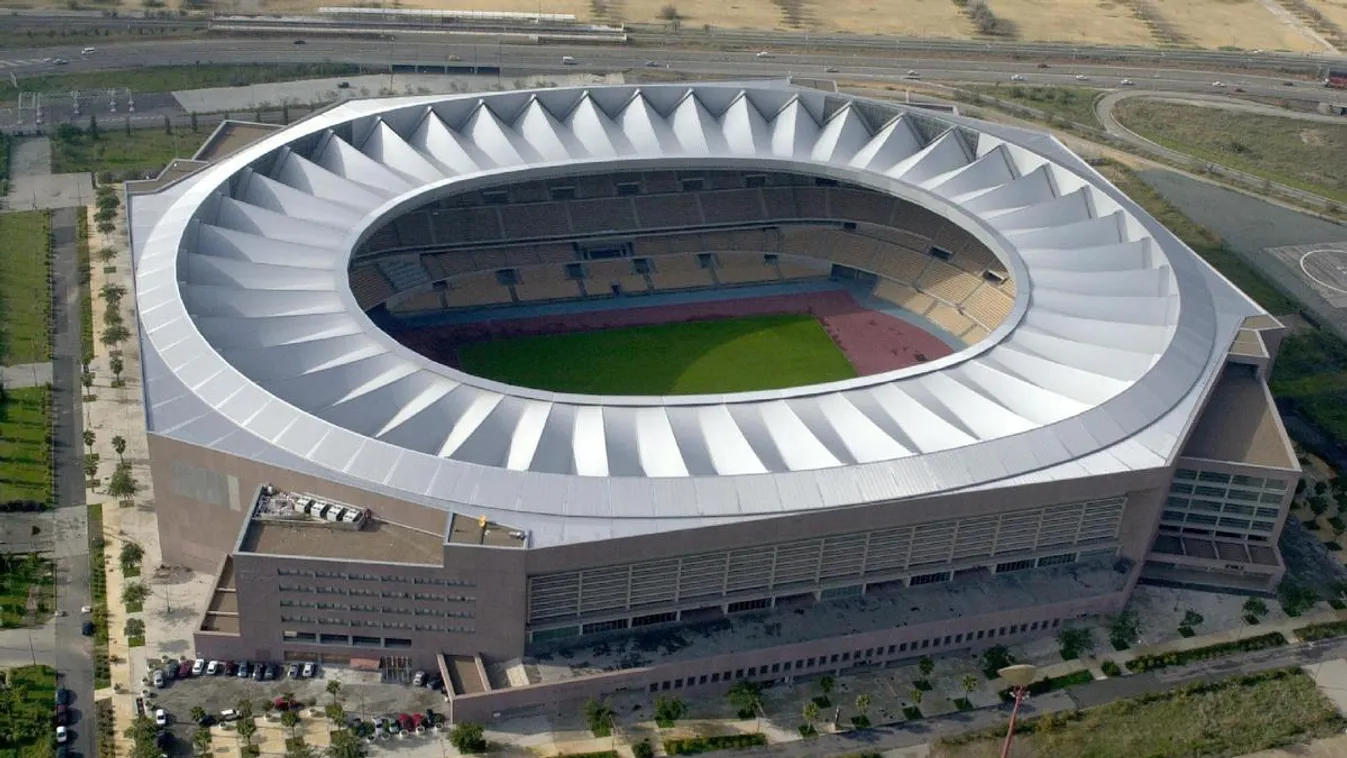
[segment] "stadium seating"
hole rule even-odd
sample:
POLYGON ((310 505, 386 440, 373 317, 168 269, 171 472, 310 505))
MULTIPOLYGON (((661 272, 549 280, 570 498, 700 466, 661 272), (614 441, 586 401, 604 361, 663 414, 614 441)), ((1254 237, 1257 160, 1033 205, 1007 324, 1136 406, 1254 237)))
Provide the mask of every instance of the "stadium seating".
POLYGON ((875 239, 842 231, 834 231, 829 234, 824 243, 825 255, 835 263, 872 272, 878 243, 875 239))
POLYGON ((697 255, 670 255, 654 259, 654 270, 650 276, 655 290, 687 289, 710 286, 714 283, 710 271, 700 267, 697 255))
POLYGON ((503 229, 503 236, 508 239, 524 239, 544 237, 558 237, 572 233, 571 219, 567 202, 547 202, 534 204, 511 206, 507 212, 501 214, 503 229))
POLYGON ((979 325, 975 325, 960 335, 958 335, 963 342, 968 345, 974 344, 982 340, 989 334, 989 330, 979 325))
POLYGON ((648 292, 649 286, 646 276, 641 274, 628 274, 620 277, 616 280, 620 287, 623 293, 634 294, 648 292))
POLYGON ((586 278, 606 286, 612 281, 633 273, 631 259, 623 259, 592 261, 585 263, 586 278))
MULTIPOLYGON (((478 270, 478 266, 474 261, 472 253, 467 251, 440 254, 442 255, 433 256, 434 264, 439 270, 438 275, 434 269, 430 269, 433 276, 438 279, 478 270)), ((432 256, 423 256, 422 260, 432 259, 432 256)))
POLYGON ((877 284, 873 292, 875 297, 892 303, 918 315, 924 315, 936 301, 931 297, 914 289, 907 285, 882 278, 877 284))
POLYGON ((782 239, 780 249, 781 253, 809 257, 826 258, 828 253, 824 243, 835 233, 831 230, 802 226, 788 226, 781 229, 782 239))
POLYGON ((385 301, 395 293, 393 286, 374 266, 364 266, 351 270, 349 277, 351 288, 358 304, 363 309, 369 309, 385 301))
POLYGON ((632 199, 641 228, 653 229, 666 228, 683 228, 699 226, 706 223, 702 215, 701 206, 695 194, 678 194, 662 196, 639 196, 632 199))
POLYGON ((903 230, 885 227, 875 227, 866 227, 865 233, 878 239, 882 242, 919 254, 925 254, 930 245, 929 240, 903 230))
POLYGON ((912 204, 900 203, 895 209, 894 215, 890 223, 892 228, 905 230, 915 235, 929 239, 933 238, 946 222, 936 214, 912 204))
POLYGON ((570 244, 559 243, 555 244, 541 244, 535 247, 535 253, 540 263, 557 263, 574 261, 575 257, 574 249, 570 244))
POLYGON ((737 250, 738 235, 734 232, 724 231, 708 231, 701 235, 700 250, 709 252, 737 250))
POLYGON ((832 190, 829 208, 832 217, 862 223, 868 223, 883 227, 888 226, 899 200, 876 193, 840 188, 832 190))
POLYGON ((957 305, 970 296, 980 285, 982 280, 978 277, 939 260, 932 260, 916 283, 918 289, 948 303, 957 305))
POLYGON ((821 263, 812 265, 783 258, 778 261, 777 267, 781 280, 796 280, 816 278, 825 278, 829 276, 831 267, 821 263))
POLYGON ((469 242, 499 241, 503 236, 498 208, 493 206, 458 208, 431 213, 432 230, 437 244, 457 244, 469 242))
POLYGON ((422 290, 390 300, 388 304, 388 310, 395 314, 405 314, 440 310, 444 308, 444 304, 441 292, 430 290, 422 290))
POLYGON ((550 300, 573 299, 582 295, 578 281, 566 278, 564 268, 552 266, 537 266, 519 271, 519 277, 514 286, 515 293, 520 302, 550 300))
POLYGON ((473 258, 478 270, 505 268, 509 265, 509 257, 504 249, 485 249, 473 251, 473 258))
POLYGON ((929 256, 920 254, 882 242, 878 247, 875 259, 875 273, 899 282, 910 283, 914 282, 920 277, 932 260, 929 256))
POLYGON ((673 253, 694 253, 703 252, 707 250, 701 234, 694 233, 690 234, 675 235, 666 238, 668 243, 668 252, 673 253))
POLYGON ((512 302, 512 297, 509 288, 500 285, 494 271, 465 275, 450 282, 450 287, 444 294, 445 307, 454 308, 500 304, 512 302))
POLYGON ((702 210, 707 223, 741 223, 764 219, 761 189, 744 189, 742 190, 727 190, 703 194, 702 199, 702 210))
POLYGON ((434 239, 431 232, 429 214, 424 212, 415 212, 395 219, 391 226, 396 229, 399 245, 403 247, 427 247, 434 244, 434 239))
POLYGON ((973 321, 952 306, 937 302, 925 315, 927 319, 940 328, 949 333, 956 336, 962 334, 974 326, 973 321))
POLYGON ((993 329, 1000 325, 1008 316, 1013 307, 1013 298, 1007 295, 998 288, 988 283, 984 283, 961 305, 963 312, 979 324, 989 329, 993 329))
POLYGON ((613 231, 625 231, 637 228, 636 218, 630 198, 608 198, 600 200, 581 200, 570 203, 571 226, 575 233, 593 233, 613 231))
POLYGON ((766 264, 763 254, 737 253, 722 253, 717 255, 718 266, 713 273, 720 284, 737 284, 758 283, 777 280, 777 268, 766 264))
POLYGON ((965 243, 959 251, 955 253, 952 261, 957 267, 974 274, 980 275, 988 269, 997 270, 1003 269, 1003 265, 988 248, 971 236, 967 236, 965 243))

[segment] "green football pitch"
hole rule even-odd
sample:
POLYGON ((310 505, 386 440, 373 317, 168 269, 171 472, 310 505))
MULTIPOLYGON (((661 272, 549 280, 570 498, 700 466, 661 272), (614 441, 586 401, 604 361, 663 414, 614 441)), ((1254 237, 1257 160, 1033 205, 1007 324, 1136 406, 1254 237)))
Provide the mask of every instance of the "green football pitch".
POLYGON ((721 393, 784 388, 856 377, 856 371, 816 319, 807 315, 786 315, 689 322, 554 335, 510 338, 471 344, 459 349, 460 368, 477 376, 531 388, 571 393, 626 395, 665 395, 721 393))

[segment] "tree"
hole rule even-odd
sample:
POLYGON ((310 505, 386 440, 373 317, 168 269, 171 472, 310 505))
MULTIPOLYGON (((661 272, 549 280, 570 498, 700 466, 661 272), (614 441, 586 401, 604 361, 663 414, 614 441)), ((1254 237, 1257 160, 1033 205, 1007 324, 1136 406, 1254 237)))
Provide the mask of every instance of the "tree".
POLYGON ((105 264, 109 263, 116 258, 118 252, 115 248, 106 246, 101 248, 100 248, 97 254, 101 262, 105 264))
POLYGON ((93 479, 97 474, 100 457, 97 453, 89 453, 84 456, 84 472, 86 479, 93 479))
POLYGON ((144 584, 140 582, 130 582, 123 585, 122 596, 123 602, 128 605, 137 605, 142 604, 148 595, 148 591, 144 584))
POLYGON ((924 697, 924 693, 922 689, 918 688, 914 688, 911 695, 914 705, 920 706, 924 697))
MULTIPOLYGON (((200 727, 194 731, 192 741, 195 754, 199 756, 205 756, 210 752, 212 737, 210 729, 205 727, 200 727)), ((204 718, 204 709, 201 714, 204 718)), ((194 719, 199 720, 195 715, 194 719)))
POLYGON ((1203 623, 1204 617, 1194 609, 1189 608, 1185 612, 1180 622, 1179 627, 1181 633, 1187 628, 1190 636, 1196 627, 1203 623))
POLYGON ((112 496, 123 500, 127 500, 133 497, 139 490, 139 485, 131 473, 129 464, 123 461, 118 463, 107 487, 107 493, 112 496))
POLYGON ((818 686, 822 693, 822 697, 826 700, 830 700, 830 695, 835 686, 835 679, 831 676, 825 675, 819 679, 818 686))
POLYGON ((96 220, 96 227, 99 233, 105 236, 110 235, 115 229, 115 225, 111 219, 96 220))
POLYGON ((100 139, 99 129, 96 117, 96 115, 92 114, 90 116, 88 133, 89 133, 91 140, 96 141, 100 139))
POLYGON ((100 297, 110 304, 114 304, 119 303, 127 293, 126 288, 120 285, 112 283, 107 283, 100 290, 100 297))
POLYGON ((236 706, 240 719, 245 720, 251 719, 253 715, 253 705, 251 701, 245 698, 241 698, 238 702, 236 706))
POLYGON ((1243 612, 1248 616, 1252 616, 1256 619, 1263 617, 1268 613, 1268 608, 1265 602, 1261 598, 1253 597, 1247 598, 1242 607, 1243 612))
POLYGON ((198 705, 192 707, 189 714, 192 721, 199 723, 204 719, 206 712, 202 706, 198 705))
POLYGON ((662 728, 672 727, 674 723, 684 715, 686 710, 684 703, 679 699, 675 697, 657 696, 655 703, 655 721, 662 728))
POLYGON ((118 324, 110 324, 106 326, 100 338, 101 343, 109 348, 122 343, 130 337, 130 332, 124 324, 116 323, 118 324))
POLYGON ((112 440, 112 445, 116 454, 121 458, 123 457, 127 444, 125 438, 120 435, 115 435, 112 440))
POLYGON ((1059 632, 1057 638, 1059 643, 1061 656, 1065 660, 1072 660, 1092 653, 1094 641, 1090 629, 1081 627, 1066 627, 1059 632))
POLYGON ((364 744, 357 735, 348 730, 343 729, 332 733, 331 738, 331 743, 327 751, 329 758, 364 758, 366 754, 364 744))
POLYGON ((818 704, 812 700, 808 700, 805 704, 802 711, 802 715, 808 728, 812 731, 814 723, 818 718, 820 710, 818 704))
POLYGON ((591 698, 585 702, 583 709, 587 724, 591 732, 597 737, 607 736, 611 731, 614 712, 609 703, 605 700, 591 698))
POLYGON ((237 734, 244 740, 245 747, 251 747, 251 739, 256 734, 257 728, 251 717, 246 717, 239 721, 236 727, 237 734))
POLYGON ((336 701, 325 706, 325 716, 333 725, 338 726, 344 725, 346 721, 346 717, 343 706, 336 701))
POLYGON ((648 739, 644 739, 639 743, 633 745, 632 748, 634 758, 655 758, 655 750, 648 739))
POLYGON ((95 381, 95 374, 91 371, 87 370, 81 373, 81 383, 87 391, 92 389, 95 381))
POLYGON ((128 728, 124 731, 124 735, 133 742, 133 747, 130 758, 157 758, 160 754, 156 741, 158 729, 156 724, 148 717, 143 715, 136 718, 128 728))
POLYGON ((124 369, 123 359, 119 356, 111 356, 109 363, 109 368, 114 374, 115 381, 119 386, 122 382, 121 375, 124 369))
POLYGON ((193 132, 198 132, 199 128, 198 117, 194 111, 189 114, 190 116, 190 127, 193 132))
POLYGON ((298 725, 300 721, 298 713, 293 709, 288 709, 281 714, 280 720, 281 724, 289 730, 292 738, 294 735, 294 728, 298 725))
POLYGON ((138 543, 128 540, 123 543, 119 553, 119 562, 123 568, 139 565, 142 560, 144 555, 143 549, 138 543))
POLYGON ((335 679, 328 682, 327 683, 325 688, 327 693, 332 697, 334 703, 338 702, 341 689, 341 682, 335 679))
POLYGON ((966 674, 961 680, 961 685, 965 694, 965 698, 966 700, 978 686, 978 680, 976 676, 972 674, 966 674))
POLYGON ((91 448, 95 444, 96 438, 94 431, 85 429, 82 434, 83 441, 86 447, 91 448))
POLYGON ((1118 650, 1124 650, 1135 644, 1140 637, 1142 626, 1138 615, 1135 611, 1125 610, 1110 620, 1109 629, 1109 639, 1114 648, 1118 650))
POLYGON ((750 717, 759 711, 761 700, 761 689, 760 685, 749 680, 739 680, 726 692, 726 698, 736 709, 742 718, 746 714, 750 717))
POLYGON ((286 745, 285 758, 318 758, 318 751, 306 743, 302 737, 288 739, 286 745))
POLYGON ((145 626, 143 620, 136 617, 126 619, 124 630, 125 635, 129 638, 134 637, 145 637, 145 626))
POLYGON ((1327 483, 1321 480, 1314 483, 1314 494, 1320 496, 1324 495, 1328 488, 1327 483))
POLYGON ((929 678, 933 672, 935 665, 933 660, 928 656, 922 656, 918 662, 918 668, 921 675, 924 680, 929 678))
POLYGON ((871 696, 867 693, 861 693, 856 696, 855 706, 857 711, 868 720, 868 712, 871 706, 872 700, 871 696))
MULTIPOLYGON (((462 722, 454 726, 450 734, 450 743, 461 752, 468 754, 485 752, 487 746, 482 725, 472 722, 462 722)), ((333 756, 333 758, 346 758, 343 756, 333 756)))
POLYGON ((124 132, 126 137, 132 137, 131 123, 128 115, 124 119, 124 132))

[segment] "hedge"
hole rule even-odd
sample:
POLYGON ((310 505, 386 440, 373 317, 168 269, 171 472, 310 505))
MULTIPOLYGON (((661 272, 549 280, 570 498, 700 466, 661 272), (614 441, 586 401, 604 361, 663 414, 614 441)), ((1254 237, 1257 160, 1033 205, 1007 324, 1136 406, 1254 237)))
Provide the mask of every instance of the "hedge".
POLYGON ((1275 632, 1232 642, 1223 643, 1197 648, 1154 655, 1143 655, 1127 662, 1126 667, 1133 672, 1142 672, 1219 658, 1244 652, 1259 651, 1286 645, 1288 640, 1280 633, 1275 632))
POLYGON ((1294 630, 1295 635, 1302 641, 1317 641, 1347 635, 1347 621, 1335 621, 1308 625, 1294 630))
MULTIPOLYGON (((1027 690, 1029 695, 1039 695, 1058 690, 1071 686, 1093 682, 1093 675, 1087 670, 1081 670, 1070 674, 1037 680, 1028 685, 1027 690)), ((1014 701, 1013 688, 1008 688, 1000 692, 1000 696, 1003 702, 1009 703, 1014 701)))
POLYGON ((681 739, 664 740, 665 752, 669 755, 690 755, 727 749, 741 749, 766 745, 768 740, 765 735, 758 733, 751 733, 681 739))

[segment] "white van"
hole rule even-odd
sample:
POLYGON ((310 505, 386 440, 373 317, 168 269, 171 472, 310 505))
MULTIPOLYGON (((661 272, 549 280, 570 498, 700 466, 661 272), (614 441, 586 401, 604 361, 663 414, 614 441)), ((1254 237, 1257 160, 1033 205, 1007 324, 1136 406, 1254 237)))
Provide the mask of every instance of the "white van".
POLYGON ((81 52, 82 55, 87 56, 95 53, 97 48, 91 47, 84 47, 81 52))
POLYGON ((562 57, 560 62, 564 65, 576 65, 577 63, 576 59, 572 56, 567 55, 562 57))

